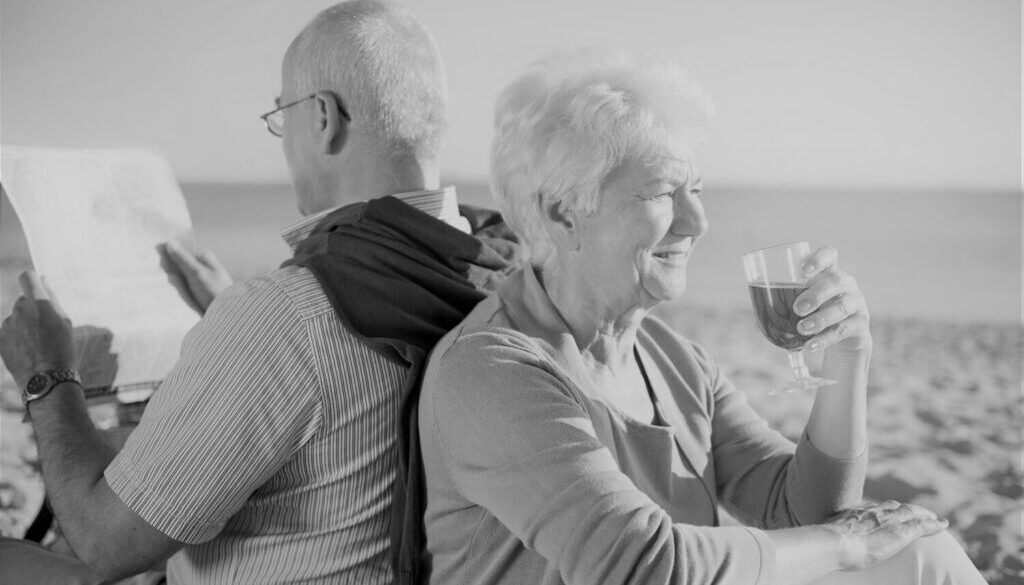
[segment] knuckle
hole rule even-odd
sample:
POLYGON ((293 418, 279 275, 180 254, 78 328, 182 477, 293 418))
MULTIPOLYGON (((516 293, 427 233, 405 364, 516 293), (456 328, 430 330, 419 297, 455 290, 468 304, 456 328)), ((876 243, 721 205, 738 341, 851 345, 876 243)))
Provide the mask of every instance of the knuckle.
POLYGON ((842 282, 844 286, 851 289, 857 289, 857 284, 856 280, 853 276, 849 274, 844 272, 842 275, 842 282))
POLYGON ((848 317, 851 313, 851 308, 848 301, 844 295, 837 300, 836 305, 836 309, 842 318, 848 317))
POLYGON ((849 329, 849 325, 848 321, 841 321, 836 327, 836 337, 843 337, 847 333, 849 329))

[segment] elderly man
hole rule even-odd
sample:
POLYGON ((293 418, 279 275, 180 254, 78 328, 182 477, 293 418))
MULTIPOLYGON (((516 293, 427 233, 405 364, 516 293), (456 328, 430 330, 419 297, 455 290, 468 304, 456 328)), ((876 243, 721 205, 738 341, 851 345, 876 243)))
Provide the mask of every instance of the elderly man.
POLYGON ((426 350, 484 295, 476 287, 507 268, 515 246, 502 239, 500 225, 479 213, 460 217, 453 188, 439 189, 438 153, 446 125, 446 87, 440 56, 430 35, 406 9, 373 0, 354 0, 324 10, 293 42, 285 55, 278 107, 263 117, 271 134, 281 137, 299 208, 306 218, 283 233, 296 257, 271 274, 233 285, 217 296, 183 345, 180 361, 152 398, 143 419, 120 453, 110 450, 89 422, 75 374, 70 324, 44 283, 32 272, 22 275, 23 296, 0 331, 0 353, 25 394, 51 504, 72 549, 96 574, 108 579, 136 573, 170 557, 167 574, 170 583, 388 583, 393 577, 388 557, 395 461, 415 449, 396 449, 396 418, 403 394, 413 387, 426 350), (496 235, 490 238, 469 236, 471 229, 496 235))

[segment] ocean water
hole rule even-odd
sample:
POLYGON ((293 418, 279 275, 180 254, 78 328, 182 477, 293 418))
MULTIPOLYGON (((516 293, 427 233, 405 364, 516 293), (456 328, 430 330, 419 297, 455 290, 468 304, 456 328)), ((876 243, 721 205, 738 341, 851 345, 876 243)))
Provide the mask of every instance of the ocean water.
MULTIPOLYGON (((730 308, 749 304, 739 258, 746 251, 787 241, 807 240, 814 246, 830 244, 840 251, 840 265, 857 279, 873 315, 961 322, 1021 322, 1022 295, 1022 197, 1020 193, 908 192, 887 193, 846 190, 800 191, 764 190, 712 186, 706 189, 703 202, 712 227, 691 258, 687 294, 675 303, 730 308)), ((197 246, 214 251, 238 279, 276 268, 290 254, 277 232, 299 217, 288 185, 184 184, 182 188, 190 208, 197 246)), ((0 203, 0 276, 10 280, 17 268, 28 264, 28 250, 8 202, 0 203)), ((485 183, 454 180, 462 203, 494 207, 485 183)), ((0 303, 5 310, 12 300, 3 298, 0 303)), ((2 288, 10 295, 10 281, 2 288)))

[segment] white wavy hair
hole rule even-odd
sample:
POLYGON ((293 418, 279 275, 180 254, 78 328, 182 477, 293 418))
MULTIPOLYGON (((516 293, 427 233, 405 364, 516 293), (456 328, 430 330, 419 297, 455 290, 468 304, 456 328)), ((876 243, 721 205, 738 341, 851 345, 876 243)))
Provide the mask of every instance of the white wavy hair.
POLYGON ((535 63, 500 94, 495 111, 495 133, 491 150, 491 188, 509 224, 529 249, 531 264, 542 267, 554 252, 541 206, 541 193, 563 212, 586 216, 597 211, 599 191, 608 175, 627 160, 638 160, 655 167, 667 161, 688 160, 705 143, 705 126, 715 111, 709 97, 678 61, 665 57, 605 49, 589 49, 581 51, 556 54, 535 63))
POLYGON ((353 0, 337 4, 320 12, 292 43, 288 51, 297 98, 322 90, 333 90, 341 99, 355 126, 360 126, 387 146, 427 159, 437 159, 447 127, 448 94, 444 69, 435 41, 411 11, 396 4, 375 0, 353 0))

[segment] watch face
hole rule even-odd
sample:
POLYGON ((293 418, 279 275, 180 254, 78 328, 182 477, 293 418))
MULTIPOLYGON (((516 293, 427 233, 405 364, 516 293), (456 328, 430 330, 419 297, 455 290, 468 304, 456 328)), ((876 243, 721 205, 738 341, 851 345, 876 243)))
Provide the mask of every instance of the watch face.
POLYGON ((52 378, 47 373, 41 373, 33 376, 29 381, 26 388, 26 394, 30 396, 38 395, 46 390, 52 378))

